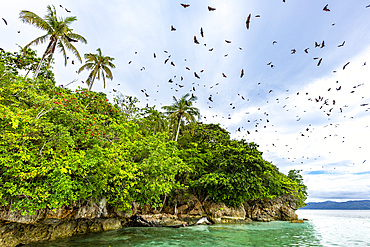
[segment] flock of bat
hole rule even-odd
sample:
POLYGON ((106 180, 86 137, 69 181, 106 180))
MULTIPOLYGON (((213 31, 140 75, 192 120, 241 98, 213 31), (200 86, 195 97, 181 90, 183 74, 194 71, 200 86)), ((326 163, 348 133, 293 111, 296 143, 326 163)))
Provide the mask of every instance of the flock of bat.
MULTIPOLYGON (((308 100, 319 105, 319 109, 329 118, 335 112, 342 113, 344 108, 349 106, 338 106, 335 99, 330 99, 320 95, 312 95, 308 92, 297 92, 296 95, 302 95, 306 96, 308 100)), ((252 129, 257 133, 260 127, 264 129, 273 126, 269 119, 269 113, 265 111, 261 117, 252 120, 250 119, 246 120, 248 127, 241 126, 236 128, 235 132, 243 133, 243 138, 248 140, 248 135, 252 134, 252 129)), ((168 80, 168 83, 172 85, 171 89, 177 92, 185 86, 184 82, 184 76, 176 77, 176 75, 168 80), (179 82, 173 81, 178 79, 179 82)), ((195 35, 193 37, 193 41, 195 45, 200 45, 205 33, 202 26, 200 27, 199 36, 195 35)), ((310 124, 298 134, 301 138, 308 137, 314 128, 310 124)), ((251 24, 252 18, 260 18, 260 15, 256 15, 252 17, 250 13, 245 20, 245 29, 248 30, 251 28, 251 24)), ((174 67, 176 66, 175 61, 171 60, 171 54, 165 50, 164 52, 167 56, 164 61, 164 63, 174 67)), ((201 84, 193 82, 190 88, 191 95, 195 96, 197 88, 201 84)), ((319 42, 314 42, 314 48, 323 49, 326 45, 324 40, 319 42)), ((197 71, 193 71, 194 78, 200 81, 203 70, 197 71)), ((326 89, 329 91, 334 90, 338 91, 342 90, 342 84, 341 86, 337 80, 335 87, 326 89)), ((215 114, 211 118, 226 118, 230 120, 232 119, 232 114, 228 114, 227 116, 219 116, 215 114)), ((211 108, 214 101, 212 93, 208 98, 208 107, 211 108)), ((276 98, 275 103, 279 104, 289 100, 289 96, 283 99, 276 98)), ((317 66, 321 66, 323 59, 322 57, 315 57, 312 59, 317 60, 317 66)), ((235 99, 239 98, 244 101, 251 101, 249 99, 239 93, 235 99)), ((141 91, 147 100, 150 96, 148 91, 145 89, 141 89, 141 91)), ((350 93, 355 93, 356 89, 364 85, 360 84, 355 86, 354 85, 350 93)), ((329 6, 327 3, 323 8, 323 12, 330 12, 329 6)), ((191 7, 190 4, 181 3, 180 5, 185 9, 191 7)), ((229 103, 231 111, 236 109, 235 103, 229 103)), ((283 104, 282 108, 289 112, 289 108, 288 104, 283 104)), ((208 87, 211 90, 219 85, 218 82, 208 87)), ((265 64, 273 69, 276 66, 271 62, 265 64)), ((208 12, 216 11, 216 8, 208 6, 208 12)), ((243 78, 245 74, 243 69, 241 69, 239 78, 243 78)), ((177 28, 171 25, 170 30, 172 32, 176 32, 177 28)), ((308 47, 303 50, 304 53, 309 54, 310 47, 308 47)), ((291 51, 292 56, 298 52, 294 47, 291 51)), ((351 62, 347 62, 342 68, 344 71, 351 62)), ((338 45, 339 48, 345 46, 345 41, 344 41, 338 45)), ((369 105, 368 102, 360 105, 361 107, 365 107, 369 105)), ((326 127, 337 126, 339 125, 330 123, 326 127)), ((226 79, 227 75, 223 72, 221 72, 222 77, 226 79)), ((275 92, 271 89, 265 93, 272 94, 275 92)), ((71 11, 60 5, 66 12, 70 13, 71 11)), ((296 121, 301 121, 301 117, 297 115, 296 117, 296 121)), ((153 59, 157 59, 157 54, 153 52, 153 59)), ((139 71, 144 71, 146 68, 142 65, 139 71)), ((226 45, 233 42, 229 40, 225 40, 226 45)), ((211 52, 215 49, 210 47, 207 51, 211 52)), ((274 40, 271 45, 276 45, 278 42, 274 40)), ((188 71, 192 71, 188 66, 184 67, 188 71)), ((325 139, 331 137, 331 134, 322 138, 325 139)), ((2 19, 7 26, 8 22, 3 18, 2 19)), ((262 107, 258 107, 258 111, 263 111, 262 107)), ((207 117, 203 115, 203 119, 207 122, 207 117)), ((128 65, 132 64, 133 60, 129 60, 128 65)), ((277 147, 273 142, 271 147, 277 147)), ((284 145, 288 148, 293 149, 288 145, 284 145)), ((117 89, 113 89, 114 93, 118 91, 117 89)), ((293 163, 297 158, 292 158, 293 163)), ((362 65, 366 67, 366 62, 362 65)), ((256 86, 257 88, 260 84, 259 82, 256 86)), ((302 158, 310 159, 308 157, 303 157, 302 158)), ((370 8, 369 4, 366 8, 370 8)), ((333 27, 336 23, 332 23, 333 27)), ((238 50, 242 50, 241 46, 238 50)), ((156 87, 160 87, 159 83, 156 87)), ((246 112, 246 116, 250 113, 246 112)), ((228 56, 228 53, 223 56, 228 56)), ((368 111, 370 107, 365 110, 368 111)), ((268 100, 266 103, 270 103, 268 100)))
MULTIPOLYGON (((301 95, 305 96, 307 100, 317 104, 318 107, 329 120, 332 114, 346 112, 343 110, 349 106, 347 105, 338 105, 335 99, 326 98, 320 95, 313 95, 309 92, 296 92, 297 96, 301 95)), ((239 133, 241 137, 248 140, 248 136, 252 134, 252 132, 258 132, 260 128, 266 129, 266 128, 274 126, 269 119, 269 113, 265 111, 263 113, 263 107, 259 107, 257 111, 261 111, 262 116, 256 119, 246 119, 245 122, 248 123, 248 127, 240 126, 235 129, 236 134, 239 133)), ((180 76, 180 79, 178 83, 175 82, 176 76, 168 80, 169 83, 174 86, 170 88, 177 92, 184 87, 184 76, 180 76)), ((308 138, 312 134, 315 129, 316 128, 309 123, 299 134, 296 138, 308 138)), ((195 45, 201 45, 205 34, 203 27, 200 26, 199 35, 193 35, 193 41, 195 45)), ((260 18, 260 15, 253 16, 250 14, 246 16, 245 23, 245 29, 248 30, 251 28, 251 21, 255 18, 260 18)), ((230 114, 222 116, 215 115, 202 117, 206 122, 210 118, 222 118, 230 120, 233 118, 233 114, 229 113, 230 114)), ((325 39, 319 42, 317 40, 313 45, 314 48, 322 49, 326 47, 325 39)), ((195 95, 196 90, 201 84, 193 82, 189 91, 192 95, 195 95)), ((327 91, 341 91, 342 87, 337 80, 334 88, 328 88, 327 91)), ((174 61, 171 61, 171 55, 169 55, 164 59, 164 64, 169 64, 172 66, 176 66, 174 61)), ((204 70, 199 71, 193 71, 194 78, 200 80, 204 70)), ((214 101, 214 95, 208 95, 208 107, 213 108, 212 104, 214 101)), ((313 60, 317 60, 316 65, 319 66, 323 63, 323 57, 313 57, 313 60)), ((279 104, 289 100, 289 96, 282 99, 276 98, 276 104, 279 104)), ((337 128, 339 124, 334 124, 330 123, 324 127, 327 128, 337 128)), ((352 94, 356 92, 356 88, 363 86, 363 84, 353 86, 353 89, 348 93, 352 94)), ((249 101, 251 100, 238 93, 237 97, 244 101, 249 101)), ((329 134, 326 136, 321 137, 324 139, 340 136, 337 134, 329 134)), ((330 12, 329 5, 327 4, 321 9, 325 12, 330 12)), ((236 103, 229 103, 231 111, 236 109, 236 103)), ((341 40, 341 43, 336 46, 339 48, 344 47, 346 42, 341 40)), ((286 111, 290 111, 288 104, 283 104, 282 107, 286 111)), ((341 69, 345 70, 349 66, 350 62, 346 62, 341 69)), ((174 32, 178 29, 172 24, 169 31, 174 32)), ((309 54, 310 47, 306 47, 303 51, 305 54, 309 54)), ((292 55, 298 53, 297 49, 294 48, 290 50, 292 55)), ((241 69, 239 77, 242 78, 245 74, 244 69, 241 69)), ((266 64, 273 69, 275 66, 272 61, 266 64)), ((149 94, 145 88, 142 91, 148 99, 149 94)), ((288 159, 295 163, 299 158, 294 158, 288 157, 288 159)), ((219 83, 209 86, 209 89, 213 89, 220 84, 219 83)), ((208 11, 216 11, 216 8, 208 6, 208 11)), ((191 4, 180 4, 184 8, 188 8, 191 4)), ((223 78, 229 77, 224 72, 220 72, 223 78)), ((229 45, 233 41, 225 39, 224 42, 229 45)), ((304 118, 297 115, 296 120, 297 122, 304 118)), ((300 160, 304 159, 310 159, 311 157, 302 156, 300 160)), ((364 103, 359 106, 364 107, 369 105, 368 103, 364 103)), ((267 93, 272 95, 274 91, 270 89, 267 93)), ((341 142, 345 143, 345 136, 342 136, 341 142)), ((285 146, 290 150, 294 148, 286 144, 285 146)), ((212 52, 215 48, 209 48, 207 51, 212 52)), ((271 45, 276 45, 278 41, 273 41, 271 45)), ((187 65, 185 69, 190 71, 191 69, 187 65)), ((277 147, 273 142, 270 147, 277 147)), ((157 58, 157 56, 154 52, 153 58, 157 58)), ((242 51, 242 46, 238 48, 242 51)), ((368 111, 370 108, 368 108, 364 111, 368 111)), ((330 25, 334 26, 335 22, 330 25)), ((298 106, 294 106, 293 110, 298 106)), ((228 56, 228 53, 223 56, 228 56)), ((204 84, 205 88, 208 85, 204 84)), ((128 62, 131 64, 132 60, 128 62)), ((261 84, 259 82, 256 86, 261 84)), ((270 103, 268 100, 266 104, 270 103)), ((321 156, 313 158, 316 159, 321 156)), ((365 66, 366 62, 362 65, 365 66)), ((338 71, 332 71, 335 73, 338 71)), ((370 7, 370 5, 365 7, 370 7)), ((207 46, 207 44, 202 45, 207 46)), ((168 53, 168 51, 163 52, 168 53)))

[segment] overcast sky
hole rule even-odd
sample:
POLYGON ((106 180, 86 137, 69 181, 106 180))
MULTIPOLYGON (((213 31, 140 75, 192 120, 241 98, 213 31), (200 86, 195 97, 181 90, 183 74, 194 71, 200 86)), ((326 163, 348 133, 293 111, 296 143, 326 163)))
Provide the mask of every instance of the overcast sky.
MULTIPOLYGON (((294 0, 235 0, 191 0, 183 2, 172 0, 119 0, 99 1, 1 0, 0 17, 5 19, 8 24, 0 20, 0 47, 8 51, 18 51, 18 45, 23 46, 45 33, 30 25, 24 24, 18 19, 20 10, 29 10, 43 17, 48 4, 55 4, 58 16, 77 16, 77 21, 72 24, 73 31, 85 37, 89 44, 75 44, 82 57, 84 53, 95 53, 97 48, 101 48, 103 54, 115 58, 114 81, 108 81, 105 90, 101 81, 95 81, 92 90, 105 92, 111 100, 114 95, 113 89, 138 98, 141 106, 156 105, 157 109, 172 103, 172 96, 180 97, 189 92, 198 97, 196 105, 200 110, 203 123, 219 123, 229 131, 233 138, 243 138, 259 145, 265 159, 270 161, 285 173, 292 169, 301 170, 309 190, 309 201, 370 199, 370 104, 370 23, 370 0, 328 0, 324 1, 294 0), (246 19, 251 13, 250 28, 246 29, 246 19), (187 8, 182 8, 181 3, 190 4, 187 8), (193 43, 195 35, 200 44, 193 43), (322 10, 327 4, 330 11, 322 10), (217 9, 209 12, 208 6, 217 9), (202 27, 204 38, 199 35, 202 27), (171 25, 177 30, 171 32, 171 25), (315 41, 321 46, 315 48, 315 41), (148 97, 140 90, 146 90, 148 97), (242 68, 245 74, 241 79, 242 68), (196 79, 194 72, 201 78, 196 79)), ((64 68, 64 60, 60 54, 56 55, 54 69, 58 85, 78 79, 70 88, 87 87, 83 82, 89 73, 75 73, 81 65, 69 52, 69 64, 64 68)), ((46 48, 45 44, 34 48, 40 57, 46 48)))

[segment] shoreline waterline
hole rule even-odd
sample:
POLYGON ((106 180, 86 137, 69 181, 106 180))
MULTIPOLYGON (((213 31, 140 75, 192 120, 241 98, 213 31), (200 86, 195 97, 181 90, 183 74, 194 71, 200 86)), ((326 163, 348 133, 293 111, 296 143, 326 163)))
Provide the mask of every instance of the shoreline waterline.
POLYGON ((51 242, 28 245, 27 246, 41 247, 45 246, 58 247, 66 247, 89 246, 93 247, 102 246, 120 247, 127 246, 370 246, 370 236, 367 235, 370 231, 370 210, 298 210, 297 212, 299 219, 306 218, 309 220, 299 224, 294 224, 286 221, 254 222, 242 224, 218 224, 210 226, 204 225, 174 229, 168 228, 123 228, 106 232, 94 234, 81 235, 57 241, 51 242))

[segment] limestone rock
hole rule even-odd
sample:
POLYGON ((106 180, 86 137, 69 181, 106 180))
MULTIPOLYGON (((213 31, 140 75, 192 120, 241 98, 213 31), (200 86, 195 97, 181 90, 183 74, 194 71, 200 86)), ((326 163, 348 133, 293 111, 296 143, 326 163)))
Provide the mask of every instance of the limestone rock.
POLYGON ((254 200, 244 203, 244 207, 246 211, 246 217, 254 221, 264 221, 281 220, 288 221, 293 219, 297 219, 298 216, 295 213, 296 207, 296 203, 292 195, 287 195, 282 197, 269 200, 254 200))
POLYGON ((160 210, 153 209, 147 205, 142 206, 133 202, 131 211, 125 212, 108 206, 104 197, 96 202, 87 202, 57 209, 46 209, 37 211, 32 215, 27 213, 23 214, 19 211, 12 211, 4 207, 0 208, 0 246, 15 246, 19 244, 26 244, 38 241, 48 241, 71 236, 76 234, 80 234, 112 230, 125 226, 130 226, 130 217, 138 215, 147 226, 153 226, 180 227, 193 225, 203 218, 212 223, 243 223, 252 221, 260 221, 285 220, 297 223, 303 222, 297 218, 295 213, 296 207, 296 201, 293 196, 288 195, 270 200, 252 200, 245 203, 238 208, 228 207, 223 203, 217 203, 200 201, 196 196, 192 195, 185 197, 179 196, 171 202, 167 202, 164 208, 160 210), (175 212, 176 207, 177 215, 175 212))
POLYGON ((20 244, 27 244, 40 241, 49 241, 72 236, 77 234, 81 234, 111 230, 117 229, 121 227, 121 220, 118 218, 99 218, 101 219, 89 220, 84 219, 78 220, 64 220, 57 224, 47 224, 40 222, 35 224, 7 223, 2 222, 0 225, 0 246, 16 246, 20 244))
POLYGON ((239 208, 236 208, 228 207, 223 203, 206 203, 205 206, 206 212, 211 218, 213 220, 218 223, 241 223, 245 222, 245 219, 246 213, 244 208, 242 204, 239 208))
POLYGON ((292 220, 289 222, 294 223, 304 223, 304 221, 303 220, 295 219, 297 220, 292 220))

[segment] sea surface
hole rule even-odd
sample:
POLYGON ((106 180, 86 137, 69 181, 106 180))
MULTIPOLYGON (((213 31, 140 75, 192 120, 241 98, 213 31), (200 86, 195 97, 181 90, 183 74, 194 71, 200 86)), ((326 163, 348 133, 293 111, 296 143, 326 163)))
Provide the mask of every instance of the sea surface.
POLYGON ((174 229, 172 228, 123 228, 116 230, 107 232, 76 236, 57 241, 38 244, 27 245, 37 247, 78 247, 82 246, 93 247, 103 246, 106 247, 143 246, 230 246, 305 246, 341 246, 345 247, 358 246, 370 246, 370 210, 298 210, 297 213, 300 219, 309 219, 303 223, 294 223, 278 221, 272 222, 257 222, 242 224, 222 224, 210 226, 204 225, 174 229))

